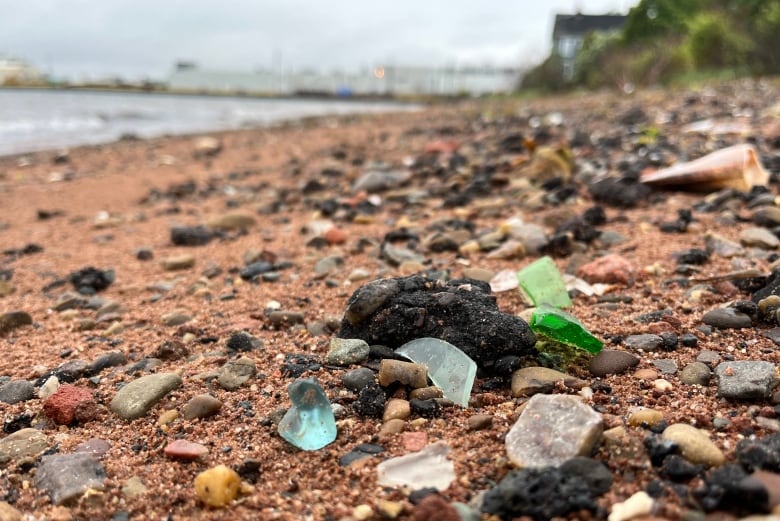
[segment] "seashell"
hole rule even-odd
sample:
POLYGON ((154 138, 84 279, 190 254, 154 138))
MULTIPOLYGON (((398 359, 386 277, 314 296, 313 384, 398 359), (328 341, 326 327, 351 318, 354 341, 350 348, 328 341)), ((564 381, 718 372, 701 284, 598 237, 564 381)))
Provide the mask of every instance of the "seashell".
POLYGON ((676 187, 698 191, 711 191, 727 188, 732 188, 747 192, 754 186, 767 184, 769 180, 769 174, 761 164, 756 151, 752 145, 746 144, 740 144, 716 151, 693 161, 682 163, 663 169, 642 175, 640 181, 646 185, 665 187, 676 187))

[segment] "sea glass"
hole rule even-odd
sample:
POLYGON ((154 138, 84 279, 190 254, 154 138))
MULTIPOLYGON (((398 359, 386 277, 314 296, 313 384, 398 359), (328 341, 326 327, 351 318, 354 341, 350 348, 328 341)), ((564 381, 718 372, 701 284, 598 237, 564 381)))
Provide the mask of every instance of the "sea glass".
POLYGON ((548 305, 541 305, 535 309, 531 316, 530 327, 537 334, 542 335, 556 341, 577 347, 596 354, 602 349, 603 343, 589 332, 574 316, 561 310, 548 305))
POLYGON ((336 440, 337 429, 331 405, 323 389, 314 378, 296 380, 288 386, 288 393, 293 404, 288 410, 278 425, 278 432, 288 442, 303 450, 317 450, 336 440))
POLYGON ((517 272, 518 283, 536 307, 545 304, 559 308, 570 307, 572 303, 563 280, 553 260, 548 256, 544 256, 517 272))
POLYGON ((449 446, 440 441, 427 446, 420 451, 389 459, 380 463, 377 467, 378 478, 377 483, 381 486, 400 486, 415 490, 426 488, 434 488, 440 491, 446 490, 455 479, 454 463, 446 458, 450 450, 449 446))
POLYGON ((426 337, 413 340, 399 347, 395 352, 417 363, 426 365, 428 369, 428 375, 434 385, 442 389, 444 397, 462 406, 467 407, 477 370, 477 366, 475 362, 457 347, 445 341, 435 338, 426 337))

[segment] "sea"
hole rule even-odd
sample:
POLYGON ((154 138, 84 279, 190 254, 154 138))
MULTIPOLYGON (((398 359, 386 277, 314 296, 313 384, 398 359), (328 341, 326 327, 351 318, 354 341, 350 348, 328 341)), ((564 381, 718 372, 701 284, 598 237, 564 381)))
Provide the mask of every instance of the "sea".
POLYGON ((388 101, 295 98, 283 99, 186 95, 158 93, 130 93, 58 90, 0 89, 0 156, 43 150, 53 150, 82 145, 108 143, 124 137, 150 138, 165 135, 178 135, 267 126, 308 117, 398 111, 417 110, 419 106, 388 101))

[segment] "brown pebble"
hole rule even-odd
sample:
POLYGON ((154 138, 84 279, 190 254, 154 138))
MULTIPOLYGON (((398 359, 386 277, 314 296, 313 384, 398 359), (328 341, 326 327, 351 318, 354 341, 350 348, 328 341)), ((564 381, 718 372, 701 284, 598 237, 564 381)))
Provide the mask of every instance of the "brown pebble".
POLYGON ((645 368, 636 370, 633 375, 635 379, 648 381, 657 379, 659 374, 655 369, 645 368))
POLYGON ((428 386, 427 376, 428 372, 426 365, 389 359, 383 359, 380 364, 378 379, 380 385, 384 387, 388 386, 396 382, 416 388, 422 388, 428 386))
POLYGON ((592 375, 599 377, 603 377, 612 374, 619 374, 639 364, 640 359, 635 355, 625 351, 604 349, 591 360, 589 368, 592 375))
POLYGON ((412 521, 460 521, 461 518, 457 510, 451 505, 441 496, 437 494, 430 494, 420 501, 414 509, 412 517, 412 521))
POLYGON ((383 417, 383 421, 386 422, 393 419, 399 419, 403 420, 408 418, 411 414, 410 403, 406 400, 397 398, 393 398, 388 400, 385 406, 383 417))
POLYGON ((468 429, 473 431, 474 430, 480 430, 487 429, 492 427, 493 419, 493 415, 481 414, 477 414, 469 417, 467 420, 468 429))
POLYGON ((397 419, 391 419, 383 423, 378 434, 381 436, 393 435, 402 432, 404 428, 406 423, 404 420, 396 418, 397 419))
POLYGON ((421 387, 423 388, 413 389, 410 393, 410 399, 427 400, 439 398, 443 398, 443 391, 441 388, 434 386, 421 387))
POLYGON ((209 452, 207 447, 201 444, 182 439, 178 439, 169 443, 164 449, 164 453, 168 458, 184 460, 193 460, 205 455, 209 452))
POLYGON ((191 420, 197 418, 203 418, 215 415, 221 408, 223 404, 221 401, 209 394, 202 394, 192 398, 184 407, 182 411, 182 417, 186 420, 191 420))

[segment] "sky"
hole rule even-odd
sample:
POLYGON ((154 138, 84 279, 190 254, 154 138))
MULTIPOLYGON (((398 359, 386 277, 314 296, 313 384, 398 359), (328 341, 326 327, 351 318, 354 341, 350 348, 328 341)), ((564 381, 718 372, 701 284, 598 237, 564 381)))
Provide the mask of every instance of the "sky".
POLYGON ((0 54, 22 59, 58 79, 81 80, 116 76, 131 80, 166 78, 178 60, 193 61, 206 70, 249 71, 264 68, 352 72, 379 65, 462 66, 466 65, 527 66, 541 62, 549 53, 554 14, 581 12, 587 14, 626 13, 638 0, 195 0, 0 0, 0 54))

